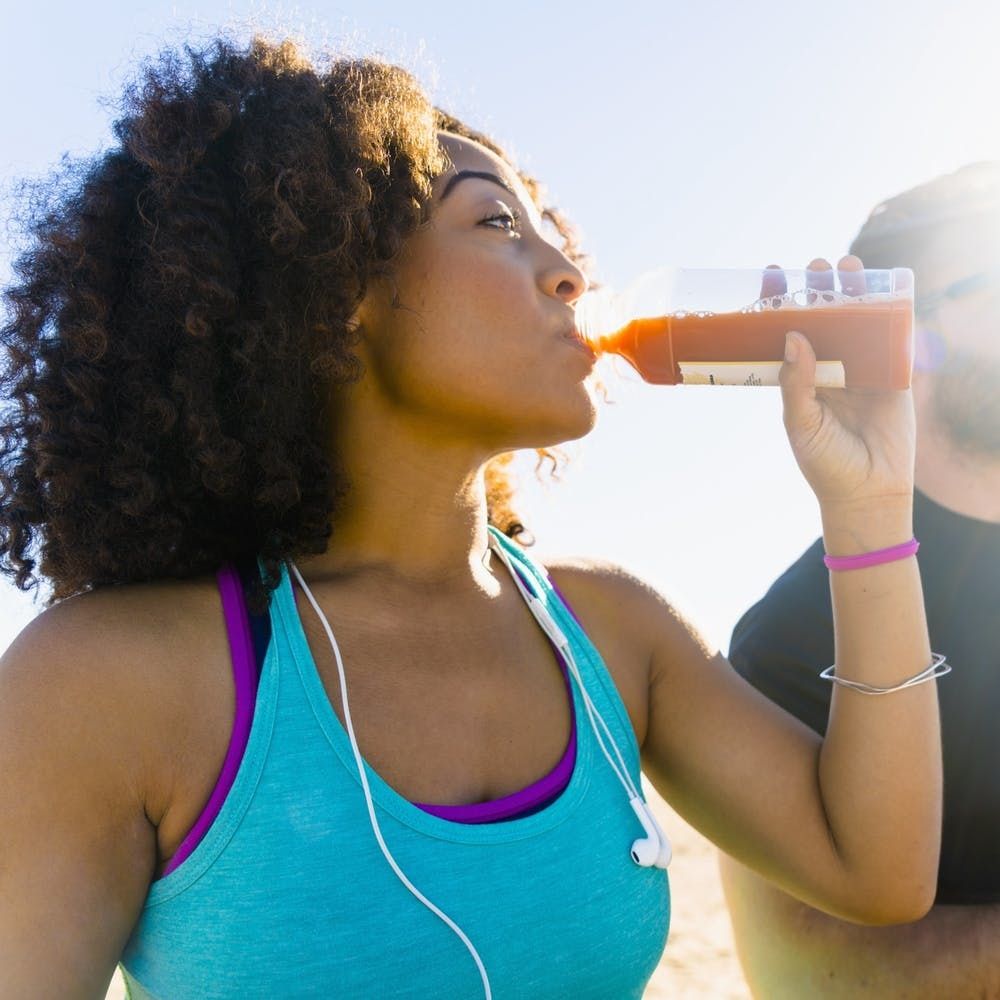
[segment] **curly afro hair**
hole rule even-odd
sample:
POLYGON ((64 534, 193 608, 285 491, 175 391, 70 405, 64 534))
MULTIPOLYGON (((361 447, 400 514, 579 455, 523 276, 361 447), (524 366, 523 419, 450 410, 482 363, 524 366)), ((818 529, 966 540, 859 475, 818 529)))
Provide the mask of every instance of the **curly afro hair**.
MULTIPOLYGON (((29 210, 29 244, 15 262, 15 281, 5 294, 3 409, 0 413, 0 567, 22 590, 50 580, 53 601, 103 585, 208 574, 226 562, 260 557, 266 572, 260 598, 277 583, 282 559, 326 550, 333 513, 348 487, 324 449, 320 429, 331 387, 360 377, 351 318, 370 281, 387 271, 406 238, 425 220, 431 182, 447 165, 436 136, 440 129, 465 135, 504 155, 493 142, 434 107, 408 72, 373 59, 339 59, 318 70, 291 44, 257 40, 242 48, 225 41, 161 55, 126 93, 112 148, 39 189, 29 210)), ((523 530, 511 507, 508 456, 501 456, 486 470, 490 521, 513 538, 523 530)), ((541 203, 541 188, 521 175, 544 215, 562 234, 567 254, 580 260, 569 224, 541 203)))

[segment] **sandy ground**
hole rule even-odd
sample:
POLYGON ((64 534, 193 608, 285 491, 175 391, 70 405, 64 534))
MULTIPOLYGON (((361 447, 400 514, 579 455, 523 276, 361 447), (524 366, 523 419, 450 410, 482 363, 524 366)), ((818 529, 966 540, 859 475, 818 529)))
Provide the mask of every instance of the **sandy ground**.
POLYGON ((718 873, 716 849, 646 788, 648 799, 657 805, 657 819, 672 842, 673 854, 670 870, 672 907, 670 932, 665 953, 643 997, 647 1000, 751 1000, 735 955, 731 926, 725 905, 718 873))
MULTIPOLYGON (((657 802, 657 815, 673 846, 673 860, 670 867, 672 899, 672 917, 669 941, 663 958, 645 994, 647 1000, 750 1000, 734 954, 731 930, 718 877, 715 849, 662 802, 657 802)), ((123 1000, 124 991, 117 973, 105 1000, 123 1000)))

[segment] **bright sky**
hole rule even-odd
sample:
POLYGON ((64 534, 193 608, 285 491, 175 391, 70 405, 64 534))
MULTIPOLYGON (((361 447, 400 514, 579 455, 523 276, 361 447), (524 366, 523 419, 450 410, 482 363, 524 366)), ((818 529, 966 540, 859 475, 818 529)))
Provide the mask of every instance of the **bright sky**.
MULTIPOLYGON (((6 223, 11 178, 43 172, 65 152, 86 154, 109 142, 115 97, 142 56, 228 24, 283 29, 314 42, 381 54, 413 69, 441 104, 494 135, 547 184, 555 199, 581 227, 602 279, 618 287, 657 265, 803 265, 816 255, 838 256, 878 200, 968 162, 1000 157, 995 99, 1000 90, 1000 15, 985 0, 862 2, 816 5, 789 0, 760 3, 672 0, 590 5, 517 0, 498 5, 423 2, 260 4, 218 0, 90 3, 17 4, 5 17, 5 55, 0 64, 0 174, 4 182, 0 215, 6 223)), ((561 484, 543 489, 526 476, 523 511, 539 542, 536 552, 594 555, 621 563, 672 596, 723 649, 737 616, 818 533, 818 510, 784 443, 777 390, 655 388, 608 375, 613 400, 593 436, 570 449, 575 457, 561 484)), ((24 597, 0 587, 0 650, 36 611, 24 597)), ((8 282, 10 255, 0 227, 0 284, 8 282)))

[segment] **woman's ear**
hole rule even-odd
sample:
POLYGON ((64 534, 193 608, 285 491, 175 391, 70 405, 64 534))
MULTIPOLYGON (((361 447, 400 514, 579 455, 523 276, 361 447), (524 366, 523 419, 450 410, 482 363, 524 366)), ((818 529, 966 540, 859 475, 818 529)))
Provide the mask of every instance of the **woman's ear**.
POLYGON ((377 279, 373 279, 368 282, 365 292, 347 322, 347 327, 351 332, 353 340, 357 348, 363 349, 374 331, 378 329, 380 324, 378 318, 382 308, 379 299, 381 295, 376 289, 377 279))
POLYGON ((388 273, 370 278, 364 295, 348 321, 349 327, 355 333, 358 345, 370 345, 378 341, 383 331, 389 327, 389 320, 391 312, 400 306, 398 291, 394 277, 388 273))

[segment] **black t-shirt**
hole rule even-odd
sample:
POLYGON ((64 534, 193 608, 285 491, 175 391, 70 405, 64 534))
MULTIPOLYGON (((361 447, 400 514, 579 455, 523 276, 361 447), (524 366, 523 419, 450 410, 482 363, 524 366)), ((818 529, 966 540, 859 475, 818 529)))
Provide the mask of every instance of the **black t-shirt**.
MULTIPOLYGON (((1000 596, 1000 526, 960 516, 916 492, 914 507, 914 532, 921 544, 918 554, 932 650, 945 654, 954 671, 938 682, 944 761, 944 821, 937 903, 974 904, 1000 901, 1000 596)), ((772 585, 765 597, 745 614, 733 632, 729 658, 739 673, 769 698, 822 734, 826 728, 832 685, 817 675, 835 661, 828 572, 823 563, 822 539, 817 541, 772 585)))

